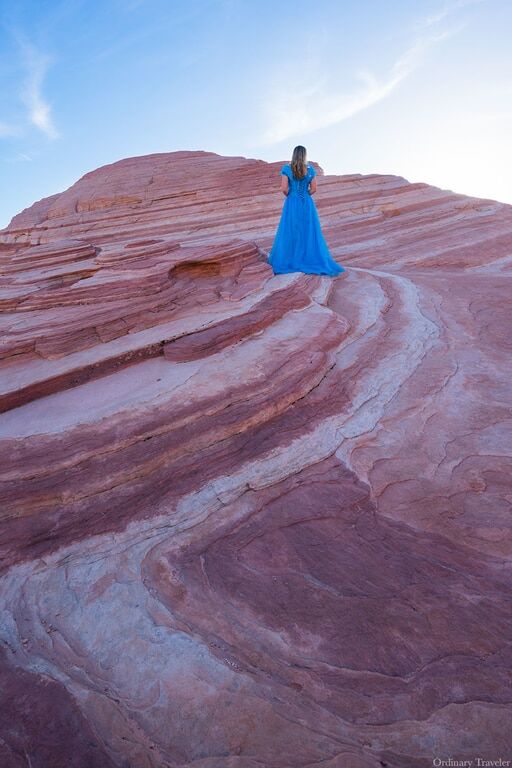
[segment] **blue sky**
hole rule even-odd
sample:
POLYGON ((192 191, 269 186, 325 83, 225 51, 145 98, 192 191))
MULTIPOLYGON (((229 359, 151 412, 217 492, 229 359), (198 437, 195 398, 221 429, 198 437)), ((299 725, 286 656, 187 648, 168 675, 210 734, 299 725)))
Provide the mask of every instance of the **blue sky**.
POLYGON ((89 170, 125 157, 160 152, 197 149, 272 161, 287 161, 295 144, 305 144, 309 157, 329 173, 392 173, 459 192, 512 203, 512 2, 505 0, 229 0, 0 0, 0 227, 6 226, 12 216, 38 199, 62 191, 89 170))

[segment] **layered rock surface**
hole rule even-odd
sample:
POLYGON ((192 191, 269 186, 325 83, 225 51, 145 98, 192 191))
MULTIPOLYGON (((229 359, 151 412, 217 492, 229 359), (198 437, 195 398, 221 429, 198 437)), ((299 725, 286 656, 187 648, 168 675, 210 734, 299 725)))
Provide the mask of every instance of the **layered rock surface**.
POLYGON ((133 157, 88 173, 68 190, 40 201, 16 216, 0 236, 2 329, 1 352, 1 692, 0 765, 45 768, 98 766, 235 768, 319 766, 323 768, 427 767, 435 757, 512 759, 511 648, 511 351, 512 207, 386 175, 320 175, 316 202, 330 251, 347 269, 339 279, 299 274, 274 276, 266 261, 280 216, 279 164, 198 151, 133 157))

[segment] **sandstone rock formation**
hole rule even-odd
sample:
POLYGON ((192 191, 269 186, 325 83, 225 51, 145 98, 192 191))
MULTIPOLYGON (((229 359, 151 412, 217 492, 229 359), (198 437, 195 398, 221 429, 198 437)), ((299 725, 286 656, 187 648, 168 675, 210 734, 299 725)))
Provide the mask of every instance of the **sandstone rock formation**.
POLYGON ((320 174, 316 202, 330 251, 348 270, 338 279, 298 274, 275 276, 265 261, 280 216, 279 164, 187 150, 122 160, 87 174, 69 189, 33 204, 0 232, 2 330, 1 353, 1 440, 0 765, 4 768, 178 768, 305 768, 424 768, 438 759, 512 759, 511 648, 511 354, 512 206, 465 196, 394 176, 320 174))

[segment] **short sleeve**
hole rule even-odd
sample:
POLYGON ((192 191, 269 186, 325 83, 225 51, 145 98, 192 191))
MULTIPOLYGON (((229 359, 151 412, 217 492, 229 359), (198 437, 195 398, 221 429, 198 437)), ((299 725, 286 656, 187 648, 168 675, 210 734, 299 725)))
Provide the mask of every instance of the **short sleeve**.
POLYGON ((313 166, 311 164, 309 167, 309 178, 312 179, 316 176, 316 172, 313 166))
POLYGON ((280 171, 280 174, 284 175, 289 177, 288 168, 287 164, 283 165, 280 171))

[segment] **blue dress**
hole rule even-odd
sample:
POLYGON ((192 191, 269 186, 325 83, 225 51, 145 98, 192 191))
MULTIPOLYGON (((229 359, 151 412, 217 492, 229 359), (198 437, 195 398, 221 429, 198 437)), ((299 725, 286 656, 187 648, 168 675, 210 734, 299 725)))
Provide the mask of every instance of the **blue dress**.
POLYGON ((317 173, 312 165, 308 165, 306 176, 302 179, 295 179, 290 164, 284 164, 280 172, 289 178, 289 192, 284 201, 280 220, 272 247, 267 260, 272 267, 275 274, 298 272, 335 276, 346 270, 332 258, 321 230, 320 220, 314 200, 308 191, 309 183, 317 173))

